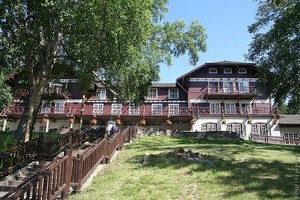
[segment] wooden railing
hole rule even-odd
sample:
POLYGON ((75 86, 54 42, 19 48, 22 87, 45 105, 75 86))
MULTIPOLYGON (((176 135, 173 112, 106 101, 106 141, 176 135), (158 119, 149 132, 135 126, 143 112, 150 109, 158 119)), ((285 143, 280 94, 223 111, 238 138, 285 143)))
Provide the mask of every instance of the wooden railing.
MULTIPOLYGON (((151 107, 147 107, 144 109, 139 109, 138 112, 130 112, 128 108, 124 108, 117 113, 113 114, 111 112, 111 108, 107 107, 102 110, 96 110, 90 105, 85 107, 83 113, 84 116, 92 116, 96 115, 100 116, 103 115, 108 116, 112 115, 127 116, 173 116, 187 116, 187 117, 203 115, 218 115, 222 114, 229 115, 261 115, 272 114, 273 110, 269 107, 254 107, 250 108, 234 107, 231 108, 227 107, 201 107, 197 106, 191 107, 180 107, 177 109, 171 109, 170 110, 168 106, 164 106, 162 109, 152 110, 151 107)), ((56 107, 49 108, 44 108, 39 110, 39 114, 42 115, 46 114, 50 116, 50 115, 71 116, 80 115, 80 105, 72 105, 61 108, 54 108, 56 107), (44 110, 46 109, 48 112, 40 112, 44 110)), ((6 107, 1 113, 2 116, 9 115, 21 115, 23 112, 23 106, 13 106, 9 107, 6 107)))
POLYGON ((76 191, 80 191, 83 184, 95 169, 99 163, 109 161, 112 157, 117 149, 122 148, 126 142, 128 142, 136 136, 137 127, 128 127, 114 135, 114 137, 109 141, 105 138, 97 142, 83 154, 79 154, 75 157, 72 156, 71 150, 65 150, 64 156, 60 158, 59 157, 47 166, 36 173, 22 183, 15 189, 11 191, 1 198, 0 199, 40 199, 67 199, 69 193, 70 187, 74 187, 76 191))
POLYGON ((207 88, 207 94, 238 94, 243 95, 251 94, 255 95, 260 94, 254 86, 246 87, 238 88, 240 87, 222 87, 214 86, 216 87, 210 86, 208 87, 207 88))
POLYGON ((282 144, 288 144, 299 145, 300 143, 300 138, 296 138, 280 136, 274 136, 260 135, 250 134, 249 139, 251 141, 259 142, 264 143, 282 144))
POLYGON ((71 164, 72 166, 71 157, 71 150, 66 150, 63 157, 58 160, 53 162, 46 167, 35 174, 29 178, 19 185, 16 189, 11 191, 4 196, 0 198, 4 200, 7 199, 15 200, 16 199, 47 199, 47 200, 60 198, 61 199, 67 199, 69 194, 71 179, 71 164))
POLYGON ((54 139, 50 139, 44 138, 42 134, 37 138, 27 142, 21 145, 16 146, 6 151, 0 153, 0 178, 14 171, 23 167, 31 162, 36 159, 39 160, 50 160, 65 149, 70 148, 75 148, 81 145, 88 140, 94 140, 105 132, 105 127, 99 127, 96 129, 92 129, 89 127, 79 132, 70 132, 63 134, 59 137, 54 139))

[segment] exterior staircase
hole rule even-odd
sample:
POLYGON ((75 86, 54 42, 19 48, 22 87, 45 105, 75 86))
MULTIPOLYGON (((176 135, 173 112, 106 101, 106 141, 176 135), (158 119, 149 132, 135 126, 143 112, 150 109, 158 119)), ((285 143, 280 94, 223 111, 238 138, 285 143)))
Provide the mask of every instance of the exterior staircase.
POLYGON ((14 173, 7 176, 0 180, 0 199, 5 195, 12 190, 16 189, 17 187, 27 179, 29 178, 41 169, 51 162, 43 161, 33 161, 28 165, 14 173))

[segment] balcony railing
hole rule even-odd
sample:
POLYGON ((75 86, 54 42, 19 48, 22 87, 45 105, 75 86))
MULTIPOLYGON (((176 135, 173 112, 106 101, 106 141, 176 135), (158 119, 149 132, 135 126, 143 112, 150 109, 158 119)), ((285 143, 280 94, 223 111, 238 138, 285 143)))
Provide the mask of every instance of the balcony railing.
MULTIPOLYGON (((206 115, 215 116, 222 115, 233 116, 240 115, 244 116, 253 115, 266 115, 273 114, 273 110, 268 107, 252 108, 226 107, 194 107, 190 108, 186 107, 180 107, 175 109, 171 109, 167 106, 154 110, 149 107, 140 107, 139 109, 135 109, 135 112, 131 112, 129 107, 121 108, 117 113, 116 109, 112 114, 111 107, 107 106, 102 109, 97 109, 90 106, 84 106, 82 115, 87 116, 92 116, 96 115, 100 116, 103 115, 107 116, 111 115, 130 116, 194 116, 198 117, 201 116, 208 116, 206 115)), ((43 115, 61 116, 64 115, 68 116, 73 115, 81 115, 81 107, 80 103, 75 105, 70 105, 62 107, 44 107, 39 109, 38 114, 43 115)), ((2 116, 15 116, 22 115, 24 110, 24 106, 12 106, 8 107, 5 107, 0 114, 2 116)))
POLYGON ((207 87, 207 94, 226 94, 230 95, 234 94, 243 95, 250 95, 248 94, 254 95, 258 95, 259 93, 255 87, 254 86, 248 87, 219 87, 215 86, 217 87, 207 87))

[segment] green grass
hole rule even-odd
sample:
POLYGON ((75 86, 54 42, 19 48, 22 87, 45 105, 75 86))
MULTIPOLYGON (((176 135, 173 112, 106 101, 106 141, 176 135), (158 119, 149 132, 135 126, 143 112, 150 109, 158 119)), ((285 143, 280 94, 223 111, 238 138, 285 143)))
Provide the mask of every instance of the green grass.
POLYGON ((300 175, 300 146, 290 146, 262 144, 239 141, 217 141, 209 140, 201 142, 195 139, 174 138, 153 136, 144 136, 136 139, 119 152, 115 160, 95 177, 92 184, 82 192, 70 196, 69 199, 80 200, 108 199, 113 200, 181 200, 210 199, 208 200, 223 199, 300 199, 299 185, 300 175), (167 156, 167 153, 176 150, 180 147, 207 155, 204 161, 188 161, 180 160, 167 156), (149 165, 144 165, 141 164, 145 154, 149 154, 149 165))

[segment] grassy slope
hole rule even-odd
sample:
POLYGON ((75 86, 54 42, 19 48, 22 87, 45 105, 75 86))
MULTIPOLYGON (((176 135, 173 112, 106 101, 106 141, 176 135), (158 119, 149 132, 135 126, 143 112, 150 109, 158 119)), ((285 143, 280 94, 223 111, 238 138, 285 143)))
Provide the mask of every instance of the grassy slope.
POLYGON ((205 199, 299 199, 299 190, 300 152, 300 146, 290 146, 259 144, 246 142, 222 141, 200 141, 192 139, 175 138, 152 136, 144 136, 127 145, 125 149, 119 152, 118 156, 111 165, 94 178, 92 185, 80 194, 71 195, 69 199, 84 199, 95 200, 93 199, 128 200, 161 200, 180 199, 184 200, 205 199), (208 154, 204 161, 198 162, 177 160, 166 156, 166 154, 179 148, 182 147, 186 150, 190 149, 194 152, 198 152, 204 154, 208 154), (150 154, 149 164, 145 166, 141 164, 145 154, 150 154))

